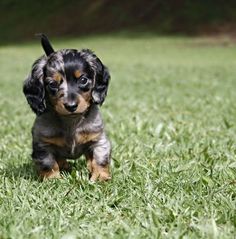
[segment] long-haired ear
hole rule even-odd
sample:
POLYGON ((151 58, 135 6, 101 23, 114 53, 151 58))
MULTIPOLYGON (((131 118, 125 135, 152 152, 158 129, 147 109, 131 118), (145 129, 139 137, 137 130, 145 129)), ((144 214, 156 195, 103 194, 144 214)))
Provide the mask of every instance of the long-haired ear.
POLYGON ((94 103, 102 105, 104 101, 107 94, 108 87, 110 79, 110 74, 106 66, 103 65, 99 59, 99 63, 97 64, 101 65, 98 67, 95 81, 95 85, 92 94, 92 98, 94 103))
POLYGON ((45 93, 43 80, 44 74, 44 66, 46 65, 47 59, 45 56, 43 56, 39 58, 39 59, 35 61, 32 67, 32 71, 31 72, 25 81, 23 87, 23 91, 28 102, 32 110, 38 115, 42 114, 44 112, 46 108, 45 97, 45 93))
POLYGON ((104 66, 100 60, 91 50, 87 49, 83 49, 80 53, 80 57, 81 55, 88 63, 91 66, 95 72, 95 84, 92 93, 92 98, 93 102, 97 104, 102 105, 104 101, 107 94, 108 87, 110 79, 110 75, 108 70, 106 66, 104 66))
POLYGON ((45 34, 39 33, 35 35, 41 37, 41 44, 43 48, 46 55, 47 56, 49 56, 52 52, 53 54, 54 50, 48 38, 45 34))

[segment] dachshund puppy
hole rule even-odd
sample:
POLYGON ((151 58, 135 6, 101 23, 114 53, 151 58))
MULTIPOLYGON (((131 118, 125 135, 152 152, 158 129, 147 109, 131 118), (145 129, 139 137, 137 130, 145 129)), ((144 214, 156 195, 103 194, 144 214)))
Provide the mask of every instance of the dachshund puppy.
POLYGON ((104 102, 107 92, 110 76, 108 69, 104 66, 100 60, 91 50, 85 49, 80 51, 73 49, 65 49, 54 51, 49 41, 45 35, 41 34, 41 42, 46 55, 42 56, 34 62, 30 73, 23 86, 23 91, 31 108, 36 115, 36 119, 32 129, 32 135, 33 139, 32 146, 33 147, 32 158, 36 166, 39 175, 42 179, 53 178, 61 178, 60 170, 69 170, 69 165, 66 159, 75 159, 85 154, 90 175, 90 180, 94 181, 98 180, 103 181, 111 178, 109 170, 111 155, 111 145, 104 131, 104 127, 98 106, 104 102))

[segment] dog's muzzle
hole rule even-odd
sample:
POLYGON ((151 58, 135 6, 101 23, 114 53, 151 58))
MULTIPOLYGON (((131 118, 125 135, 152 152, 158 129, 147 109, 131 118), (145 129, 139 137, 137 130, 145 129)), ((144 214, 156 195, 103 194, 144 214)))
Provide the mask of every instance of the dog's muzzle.
POLYGON ((78 106, 78 103, 74 102, 70 103, 68 103, 64 104, 65 109, 70 112, 72 113, 75 112, 78 106))

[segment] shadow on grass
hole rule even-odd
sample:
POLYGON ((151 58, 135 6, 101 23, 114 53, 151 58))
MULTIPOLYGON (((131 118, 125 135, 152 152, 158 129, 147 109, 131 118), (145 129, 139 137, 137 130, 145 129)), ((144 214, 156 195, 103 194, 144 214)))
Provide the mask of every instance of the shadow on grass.
POLYGON ((34 181, 39 180, 37 174, 36 170, 31 162, 27 163, 26 163, 19 165, 15 165, 9 164, 11 165, 6 165, 5 167, 0 170, 0 175, 2 175, 7 178, 22 178, 30 181, 34 181))
MULTIPOLYGON (((38 176, 37 173, 37 171, 33 163, 31 162, 27 162, 29 163, 24 163, 20 165, 8 164, 10 165, 5 165, 4 168, 0 169, 0 175, 3 175, 3 177, 8 178, 22 178, 29 181, 41 181, 38 176)), ((77 160, 69 160, 70 167, 70 172, 66 171, 62 171, 60 172, 64 175, 71 175, 71 173, 75 171, 82 172, 86 168, 86 164, 85 160, 81 159, 77 160)))

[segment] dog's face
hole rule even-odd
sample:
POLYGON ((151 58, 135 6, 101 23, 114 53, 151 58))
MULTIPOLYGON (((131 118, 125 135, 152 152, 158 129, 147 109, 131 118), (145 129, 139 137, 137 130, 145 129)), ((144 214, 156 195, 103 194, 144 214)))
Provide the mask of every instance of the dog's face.
POLYGON ((86 61, 83 56, 84 54, 75 50, 64 50, 52 54, 49 58, 44 70, 45 72, 45 76, 44 81, 46 93, 46 98, 51 102, 49 102, 53 107, 56 112, 62 115, 67 115, 84 113, 88 108, 92 102, 92 92, 95 85, 96 71, 93 66, 90 62, 86 61))
POLYGON ((33 65, 31 74, 26 80, 24 84, 24 92, 29 103, 33 111, 37 114, 41 114, 48 108, 53 108, 58 114, 66 116, 85 113, 91 104, 102 104, 106 96, 110 76, 108 70, 91 50, 84 50, 80 51, 67 49, 50 53, 49 57, 45 56, 38 59, 33 65))

